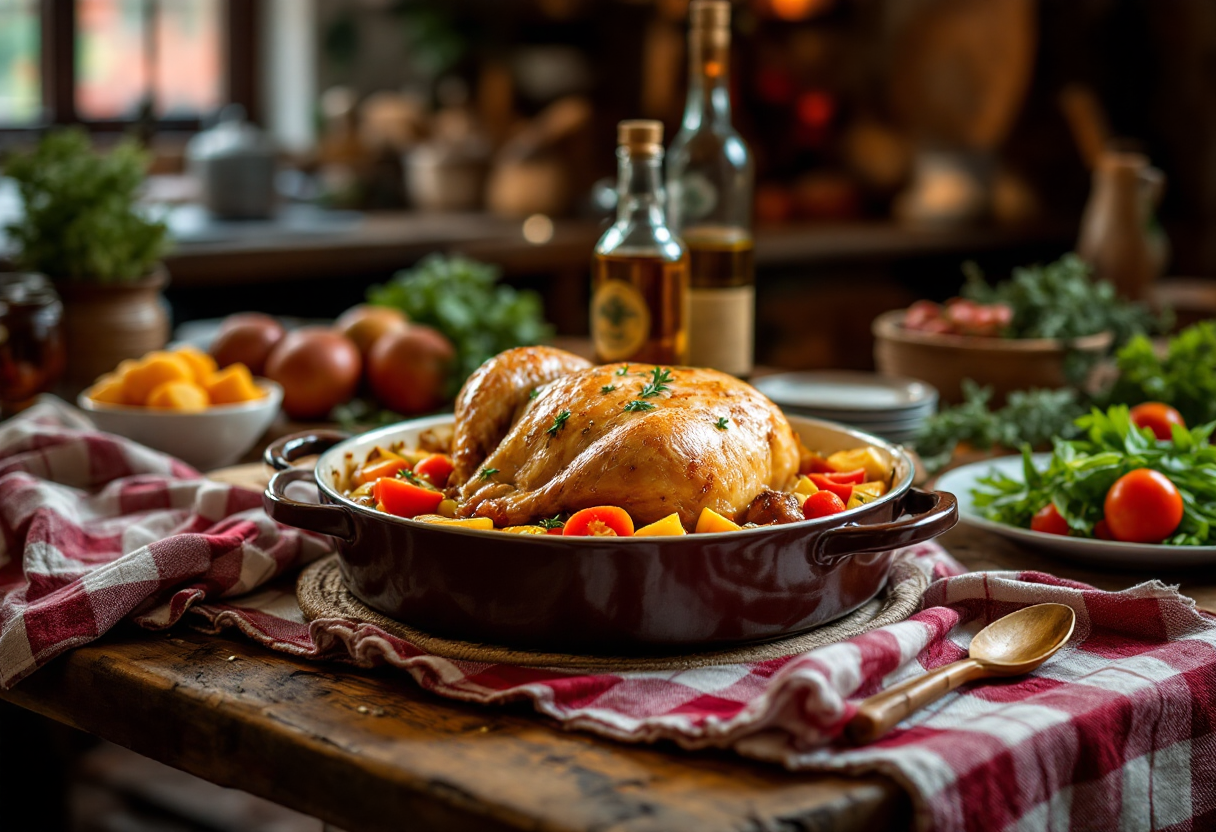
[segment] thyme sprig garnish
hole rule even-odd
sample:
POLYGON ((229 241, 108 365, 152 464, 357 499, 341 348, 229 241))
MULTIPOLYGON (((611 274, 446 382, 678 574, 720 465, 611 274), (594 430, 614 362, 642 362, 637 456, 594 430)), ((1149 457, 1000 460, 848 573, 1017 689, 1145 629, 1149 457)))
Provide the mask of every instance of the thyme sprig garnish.
POLYGON ((417 486, 431 490, 439 490, 433 483, 421 477, 412 470, 408 469, 402 469, 397 472, 396 477, 407 481, 417 486))
POLYGON ((539 396, 540 392, 540 388, 538 387, 531 390, 529 394, 529 400, 535 400, 539 396))
POLYGON ((606 395, 616 390, 617 389, 615 385, 604 385, 601 389, 601 394, 606 395))
POLYGON ((635 400, 627 403, 624 407, 624 412, 643 412, 656 409, 656 406, 652 403, 640 400, 635 400))
POLYGON ((729 421, 727 417, 720 417, 714 424, 717 429, 722 430, 727 430, 729 427, 729 421))
POLYGON ((669 385, 674 379, 670 370, 660 367, 656 367, 650 372, 651 378, 650 382, 643 386, 640 398, 648 398, 660 395, 661 393, 670 391, 669 385))
POLYGON ((489 468, 484 468, 480 471, 479 476, 482 480, 487 480, 489 479, 499 472, 499 469, 491 467, 489 468))
POLYGON ((557 434, 565 424, 569 418, 571 414, 569 410, 564 410, 555 416, 552 426, 546 429, 546 433, 552 436, 556 436, 557 434))
POLYGON ((628 374, 630 364, 625 364, 619 368, 615 371, 615 375, 620 376, 624 376, 628 374))
POLYGON ((554 517, 539 520, 536 524, 543 528, 548 529, 557 529, 564 528, 565 521, 561 520, 559 515, 554 515, 554 517))

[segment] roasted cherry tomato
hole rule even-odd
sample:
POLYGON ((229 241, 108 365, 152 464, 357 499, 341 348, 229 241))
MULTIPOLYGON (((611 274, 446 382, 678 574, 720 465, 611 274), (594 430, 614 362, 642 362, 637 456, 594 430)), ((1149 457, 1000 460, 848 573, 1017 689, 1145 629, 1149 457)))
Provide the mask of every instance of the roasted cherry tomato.
POLYGON ((410 469, 410 463, 405 459, 394 457, 388 457, 382 460, 371 463, 361 468, 358 477, 360 484, 377 481, 382 478, 392 478, 401 470, 410 469))
POLYGON ((1070 528, 1053 503, 1049 502, 1032 517, 1030 524, 1031 530, 1044 533, 1066 536, 1070 535, 1070 528))
POLYGON ((831 481, 842 484, 860 484, 866 481, 866 469, 864 467, 849 471, 828 472, 822 475, 831 481))
POLYGON ((1163 473, 1142 467, 1132 471, 1117 480, 1107 493, 1104 504, 1105 519, 1114 538, 1119 541, 1143 543, 1159 543, 1176 530, 1183 516, 1183 501, 1176 487, 1163 473))
POLYGON ((581 510, 572 515, 565 523, 562 534, 569 536, 617 536, 621 537, 632 536, 634 532, 634 524, 629 514, 624 510, 615 506, 600 506, 581 510))
POLYGON ((1131 422, 1139 428, 1148 428, 1158 440, 1172 440, 1172 425, 1177 425, 1185 427, 1185 422, 1178 410, 1160 402, 1147 402, 1134 406, 1130 411, 1131 422))
MULTIPOLYGON (((803 514, 806 519, 813 519, 827 516, 845 511, 846 507, 846 502, 830 490, 822 490, 808 496, 803 505, 803 514)), ((852 485, 847 486, 851 491, 852 485)))
POLYGON ((443 492, 422 487, 396 477, 385 477, 378 480, 373 489, 373 496, 376 501, 387 513, 406 518, 412 518, 421 514, 434 513, 444 498, 443 492))
MULTIPOLYGON (((809 477, 814 484, 822 491, 826 490, 836 495, 843 503, 847 503, 852 494, 853 486, 852 482, 838 482, 830 478, 834 475, 826 474, 810 474, 809 477)), ((863 478, 864 478, 864 469, 859 469, 863 478)))
POLYGON ((452 460, 446 454, 433 454, 418 462, 413 471, 439 488, 444 488, 453 470, 452 460))
POLYGON ((818 474, 833 473, 837 470, 825 460, 826 459, 816 454, 811 454, 809 458, 805 458, 800 469, 800 474, 818 474))

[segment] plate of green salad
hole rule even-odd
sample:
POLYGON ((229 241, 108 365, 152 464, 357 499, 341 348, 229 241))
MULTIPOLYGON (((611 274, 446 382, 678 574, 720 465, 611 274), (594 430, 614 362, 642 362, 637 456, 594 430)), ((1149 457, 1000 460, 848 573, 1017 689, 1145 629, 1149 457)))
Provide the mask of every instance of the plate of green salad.
POLYGON ((1032 453, 1028 446, 1021 454, 971 464, 949 471, 939 478, 935 488, 956 494, 961 521, 1026 544, 1048 549, 1075 559, 1104 565, 1151 569, 1216 563, 1216 448, 1210 441, 1216 422, 1188 428, 1176 410, 1152 401, 1132 409, 1119 405, 1077 417, 1075 439, 1055 439, 1050 453, 1032 453))

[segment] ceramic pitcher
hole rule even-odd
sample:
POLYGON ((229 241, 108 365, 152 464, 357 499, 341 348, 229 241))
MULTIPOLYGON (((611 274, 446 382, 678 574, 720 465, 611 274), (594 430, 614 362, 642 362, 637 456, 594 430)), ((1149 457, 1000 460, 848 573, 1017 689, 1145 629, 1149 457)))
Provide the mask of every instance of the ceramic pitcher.
POLYGON ((1161 171, 1151 166, 1144 155, 1111 151, 1100 156, 1094 171, 1092 190, 1083 215, 1077 253, 1094 268, 1096 278, 1111 281, 1122 296, 1137 300, 1147 299, 1153 285, 1164 269, 1166 256, 1166 240, 1152 220, 1165 183, 1161 171))

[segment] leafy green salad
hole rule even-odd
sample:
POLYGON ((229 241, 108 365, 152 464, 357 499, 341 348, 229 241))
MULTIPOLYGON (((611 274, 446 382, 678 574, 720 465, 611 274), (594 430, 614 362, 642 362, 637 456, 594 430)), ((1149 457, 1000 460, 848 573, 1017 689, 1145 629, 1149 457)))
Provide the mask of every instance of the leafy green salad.
POLYGON ((1096 409, 1074 421, 1081 435, 1074 440, 1056 439, 1046 468, 1034 466, 1030 446, 1024 446, 1021 479, 996 472, 982 480, 972 493, 975 506, 984 517, 1004 524, 1078 537, 1088 537, 1176 545, 1207 545, 1216 543, 1211 530, 1216 522, 1216 447, 1208 442, 1216 427, 1216 421, 1190 428, 1174 423, 1170 439, 1159 439, 1150 428, 1137 427, 1127 406, 1117 405, 1103 411, 1096 409))

